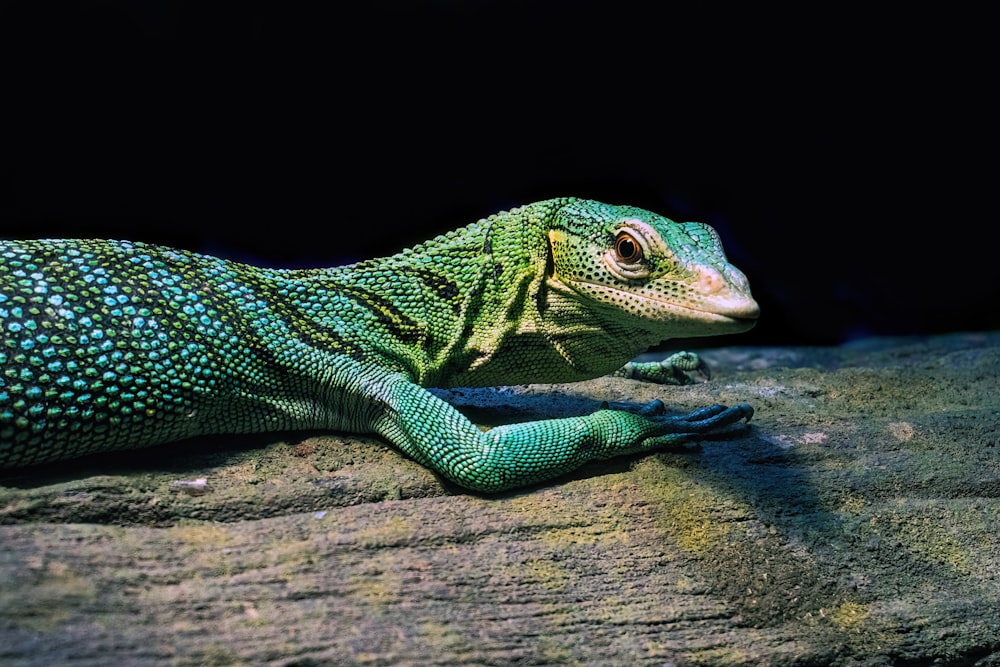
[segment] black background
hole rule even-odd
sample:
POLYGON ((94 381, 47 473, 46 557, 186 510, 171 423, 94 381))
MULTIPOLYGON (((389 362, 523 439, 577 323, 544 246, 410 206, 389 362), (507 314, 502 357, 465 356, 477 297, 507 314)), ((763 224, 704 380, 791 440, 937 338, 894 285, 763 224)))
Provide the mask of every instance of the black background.
POLYGON ((272 266, 324 266, 388 253, 504 208, 552 196, 573 195, 642 206, 676 219, 707 221, 721 232, 731 260, 746 272, 764 312, 759 326, 726 344, 829 344, 872 334, 918 334, 1000 328, 993 193, 997 182, 994 96, 997 82, 987 17, 930 9, 888 12, 825 6, 763 10, 743 5, 697 11, 663 2, 385 2, 364 5, 325 3, 309 10, 278 3, 95 2, 71 4, 10 2, 0 5, 0 55, 3 59, 0 237, 95 236, 148 240, 272 266))

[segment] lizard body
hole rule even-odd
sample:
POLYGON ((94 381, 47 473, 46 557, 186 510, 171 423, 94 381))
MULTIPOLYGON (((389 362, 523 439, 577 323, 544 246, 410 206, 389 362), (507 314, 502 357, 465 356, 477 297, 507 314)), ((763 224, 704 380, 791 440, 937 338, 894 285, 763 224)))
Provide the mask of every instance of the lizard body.
MULTIPOLYGON (((641 209, 563 197, 499 213, 392 256, 329 269, 285 270, 262 268, 190 252, 134 242, 101 240, 33 240, 0 242, 0 469, 111 450, 154 445, 203 434, 322 429, 378 434, 421 463, 465 487, 488 492, 512 488, 559 475, 587 461, 683 442, 753 415, 750 406, 713 406, 680 418, 603 409, 587 416, 505 425, 483 432, 424 387, 486 386, 589 379, 618 370, 637 354, 668 338, 736 332, 751 328, 759 312, 743 273, 728 263, 714 229, 699 223, 678 223, 641 209)), ((681 353, 662 364, 627 364, 621 373, 674 382, 698 367, 697 357, 681 353)))

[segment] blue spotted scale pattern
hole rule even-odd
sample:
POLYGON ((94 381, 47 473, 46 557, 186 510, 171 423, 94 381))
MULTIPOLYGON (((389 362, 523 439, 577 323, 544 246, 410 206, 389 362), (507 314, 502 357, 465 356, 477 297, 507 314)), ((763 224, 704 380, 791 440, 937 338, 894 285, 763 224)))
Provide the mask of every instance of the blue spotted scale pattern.
POLYGON ((93 241, 53 242, 5 242, 1 256, 4 279, 0 292, 0 319, 3 323, 4 345, 0 357, 3 372, 0 399, 0 448, 9 464, 59 458, 98 449, 177 439, 198 433, 196 415, 226 381, 220 371, 227 359, 238 358, 241 341, 229 318, 191 286, 189 255, 168 252, 154 259, 145 245, 123 242, 112 245, 93 241))
MULTIPOLYGON (((0 240, 0 469, 113 450, 154 445, 200 435, 316 428, 378 434, 415 459, 461 485, 484 491, 502 490, 553 477, 590 460, 682 442, 750 417, 750 406, 713 407, 682 417, 603 410, 588 416, 508 425, 484 433, 423 387, 476 386, 581 380, 614 371, 651 345, 672 337, 741 331, 751 326, 758 313, 744 276, 727 262, 717 236, 705 225, 675 222, 642 210, 565 197, 502 212, 392 256, 328 270, 274 270, 137 242, 101 240, 0 240)), ((677 380, 693 365, 689 356, 649 375, 677 380)))

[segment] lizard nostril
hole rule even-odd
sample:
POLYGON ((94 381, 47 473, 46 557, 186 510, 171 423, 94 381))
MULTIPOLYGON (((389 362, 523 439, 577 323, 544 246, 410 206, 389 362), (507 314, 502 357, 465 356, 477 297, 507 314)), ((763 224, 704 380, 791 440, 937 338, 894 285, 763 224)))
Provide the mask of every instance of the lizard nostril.
POLYGON ((705 294, 713 294, 717 293, 725 287, 726 281, 720 272, 710 267, 703 266, 698 268, 698 278, 696 282, 697 290, 705 294))

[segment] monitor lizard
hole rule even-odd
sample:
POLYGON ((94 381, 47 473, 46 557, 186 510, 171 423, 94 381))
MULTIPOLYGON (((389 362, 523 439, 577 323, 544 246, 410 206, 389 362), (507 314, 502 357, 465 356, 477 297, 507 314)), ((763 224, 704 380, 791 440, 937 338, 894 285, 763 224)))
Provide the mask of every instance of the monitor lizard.
POLYGON ((298 270, 263 268, 188 251, 129 241, 73 239, 0 240, 0 468, 11 468, 111 450, 155 445, 206 434, 325 429, 381 436, 407 455, 463 487, 484 492, 502 491, 558 476, 586 462, 690 441, 752 418, 750 405, 710 406, 683 416, 665 416, 660 400, 637 411, 601 409, 587 415, 510 424, 482 431, 452 406, 426 389, 581 381, 611 373, 661 382, 684 383, 688 372, 705 370, 696 354, 678 353, 661 362, 627 363, 638 354, 667 339, 739 332, 754 326, 759 310, 744 274, 728 262, 716 231, 704 223, 674 221, 643 209, 574 198, 556 198, 504 211, 391 256, 332 268, 298 270))

